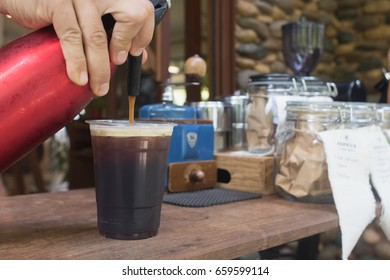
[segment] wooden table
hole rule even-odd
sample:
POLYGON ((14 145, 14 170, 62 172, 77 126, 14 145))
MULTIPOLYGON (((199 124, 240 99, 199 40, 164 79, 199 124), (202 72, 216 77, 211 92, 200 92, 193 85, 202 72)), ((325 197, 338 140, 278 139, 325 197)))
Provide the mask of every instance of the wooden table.
POLYGON ((203 208, 186 208, 163 203, 161 224, 158 235, 152 238, 134 241, 124 241, 107 239, 98 233, 96 222, 96 213, 95 194, 93 188, 63 192, 15 196, 0 199, 0 259, 232 259, 252 252, 259 251, 329 230, 338 227, 338 217, 334 206, 288 202, 274 195, 270 195, 257 199, 203 208))

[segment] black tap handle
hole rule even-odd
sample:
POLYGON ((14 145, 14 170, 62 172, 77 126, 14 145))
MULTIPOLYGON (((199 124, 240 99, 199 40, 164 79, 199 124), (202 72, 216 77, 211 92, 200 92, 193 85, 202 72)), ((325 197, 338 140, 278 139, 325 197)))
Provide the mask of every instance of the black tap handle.
MULTIPOLYGON (((129 54, 128 57, 128 77, 127 90, 128 96, 136 96, 139 94, 140 80, 142 68, 142 54, 136 57, 129 54)), ((167 0, 150 0, 154 6, 155 10, 155 26, 157 26, 161 21, 163 17, 169 9, 169 5, 167 0)))

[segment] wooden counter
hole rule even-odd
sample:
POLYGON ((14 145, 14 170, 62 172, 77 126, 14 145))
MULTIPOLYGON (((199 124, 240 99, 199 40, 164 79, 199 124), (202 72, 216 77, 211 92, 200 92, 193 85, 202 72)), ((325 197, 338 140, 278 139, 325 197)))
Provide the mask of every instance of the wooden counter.
POLYGON ((96 224, 95 194, 93 189, 82 189, 67 192, 39 194, 0 198, 0 259, 232 259, 255 251, 259 251, 329 230, 338 227, 338 219, 334 205, 322 205, 288 202, 274 195, 265 196, 259 199, 203 208, 186 208, 163 203, 161 226, 157 237, 135 241, 122 241, 108 239, 99 235, 96 224))

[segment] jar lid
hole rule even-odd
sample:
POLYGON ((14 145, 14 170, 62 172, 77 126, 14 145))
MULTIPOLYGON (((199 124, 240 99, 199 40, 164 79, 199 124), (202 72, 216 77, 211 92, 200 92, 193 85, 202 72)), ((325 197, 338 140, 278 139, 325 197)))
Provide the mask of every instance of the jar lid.
POLYGON ((266 87, 268 92, 286 92, 286 89, 290 93, 296 92, 298 88, 297 83, 297 79, 293 76, 286 74, 256 74, 258 75, 253 75, 249 77, 249 82, 248 87, 266 87))
POLYGON ((372 103, 354 102, 346 102, 343 108, 342 109, 342 115, 345 122, 358 123, 373 123, 377 121, 377 108, 376 104, 372 103))
POLYGON ((292 80, 293 76, 292 76, 288 74, 283 74, 275 73, 273 74, 259 74, 253 75, 249 77, 249 82, 252 83, 258 82, 277 81, 281 81, 281 82, 285 81, 287 82, 292 80))
POLYGON ((343 108, 344 104, 343 102, 333 102, 311 101, 288 101, 286 104, 287 119, 294 120, 299 120, 316 121, 320 120, 325 121, 340 121, 341 119, 340 109, 343 108))
POLYGON ((339 112, 341 108, 343 108, 345 103, 341 102, 333 102, 311 101, 287 101, 286 106, 286 110, 288 111, 303 112, 317 112, 332 111, 339 112))
POLYGON ((390 123, 390 105, 388 104, 377 104, 376 108, 377 114, 377 120, 381 122, 383 122, 390 123))
POLYGON ((312 96, 323 96, 336 97, 338 94, 338 92, 336 84, 332 82, 325 81, 316 77, 310 76, 304 76, 306 77, 301 77, 298 84, 299 90, 299 95, 312 96))

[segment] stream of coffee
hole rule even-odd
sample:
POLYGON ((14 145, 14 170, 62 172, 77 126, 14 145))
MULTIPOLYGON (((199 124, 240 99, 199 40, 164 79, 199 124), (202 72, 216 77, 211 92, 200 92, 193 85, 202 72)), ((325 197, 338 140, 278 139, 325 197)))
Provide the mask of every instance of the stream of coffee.
POLYGON ((136 96, 130 96, 128 97, 129 109, 129 123, 133 123, 134 122, 135 106, 136 96))

